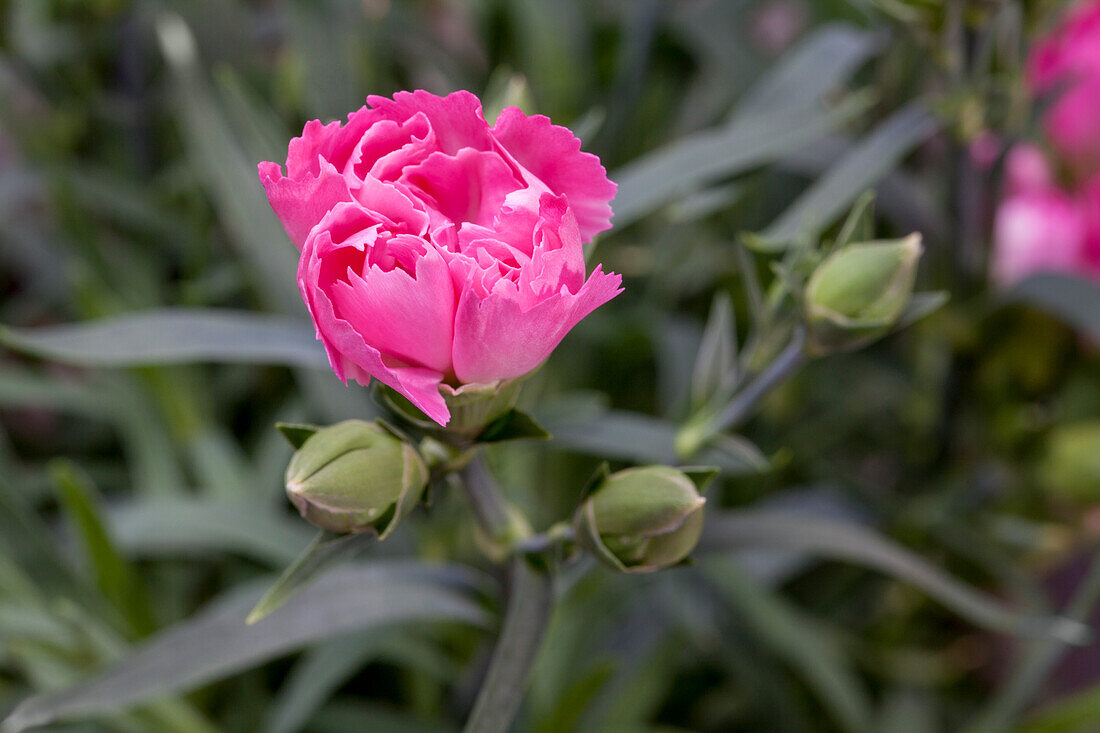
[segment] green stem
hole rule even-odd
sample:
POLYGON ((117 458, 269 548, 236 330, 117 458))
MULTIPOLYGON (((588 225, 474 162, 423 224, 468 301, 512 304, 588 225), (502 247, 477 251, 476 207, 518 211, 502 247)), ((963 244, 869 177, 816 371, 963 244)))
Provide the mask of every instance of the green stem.
POLYGON ((478 454, 462 471, 462 483, 477 520, 488 537, 495 540, 507 536, 512 526, 512 521, 504 499, 488 469, 484 455, 478 454))
POLYGON ((793 333, 790 341, 783 351, 743 388, 739 390, 719 413, 705 417, 697 422, 689 422, 681 431, 676 440, 677 451, 683 458, 692 455, 716 434, 738 425, 748 418, 760 401, 802 367, 808 359, 805 349, 806 337, 804 329, 798 327, 793 333))
POLYGON ((522 539, 513 546, 513 550, 518 553, 542 553, 561 543, 572 541, 574 536, 573 527, 569 522, 560 522, 553 525, 544 532, 522 539))
POLYGON ((508 601, 501 633, 493 652, 485 678, 480 688, 472 711, 464 729, 464 733, 507 733, 518 711, 549 620, 553 604, 552 582, 549 575, 532 569, 523 558, 512 558, 510 568, 508 601))
POLYGON ((774 360, 744 388, 740 390, 717 417, 713 421, 716 433, 734 427, 744 421, 761 400, 803 366, 807 360, 805 349, 805 331, 801 328, 797 328, 792 335, 790 342, 774 360))

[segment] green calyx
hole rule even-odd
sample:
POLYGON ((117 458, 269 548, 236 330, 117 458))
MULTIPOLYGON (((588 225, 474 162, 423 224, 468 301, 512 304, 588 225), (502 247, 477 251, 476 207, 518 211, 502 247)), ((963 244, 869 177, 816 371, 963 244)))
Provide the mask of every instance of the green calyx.
POLYGON ((376 382, 374 389, 375 399, 384 407, 406 423, 428 434, 450 443, 475 442, 486 428, 509 413, 514 408, 523 382, 529 374, 516 379, 500 380, 489 383, 465 384, 455 387, 446 384, 440 385, 440 392, 452 415, 445 429, 434 422, 402 395, 388 386, 376 382))
POLYGON ((384 540, 420 500, 429 479, 428 469, 415 448, 401 436, 379 422, 349 420, 319 430, 303 442, 291 460, 286 473, 287 496, 306 520, 319 527, 334 532, 375 531, 384 540))

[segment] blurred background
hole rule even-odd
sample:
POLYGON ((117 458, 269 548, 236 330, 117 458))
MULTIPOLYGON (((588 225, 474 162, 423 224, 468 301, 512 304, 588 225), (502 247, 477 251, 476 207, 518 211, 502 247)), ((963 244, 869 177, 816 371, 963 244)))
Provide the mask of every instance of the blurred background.
MULTIPOLYGON (((744 247, 746 231, 772 241, 829 238, 864 191, 875 190, 875 237, 924 233, 920 289, 949 292, 951 302, 920 322, 861 351, 819 358, 770 396, 722 451, 724 474, 707 507, 771 506, 853 521, 918 554, 938 569, 1031 613, 1092 614, 1100 495, 1100 291, 1090 278, 1050 275, 996 287, 989 276, 991 232, 1009 144, 1043 137, 1021 75, 1028 46, 1056 22, 1065 4, 1003 0, 98 0, 0 0, 0 323, 9 342, 37 328, 168 308, 224 308, 305 321, 293 278, 294 252, 258 185, 256 163, 285 160, 287 143, 308 119, 341 119, 369 94, 470 89, 484 100, 487 120, 508 103, 571 127, 620 184, 613 230, 599 238, 589 260, 623 275, 626 292, 579 325, 525 390, 523 401, 557 437, 551 445, 515 445, 490 456, 503 485, 540 528, 566 515, 602 456, 618 465, 667 459, 669 436, 698 408, 696 357, 716 294, 729 298, 742 342, 754 279, 772 278, 772 258, 744 247)), ((261 586, 295 557, 312 535, 286 504, 281 480, 291 449, 271 426, 277 420, 324 422, 376 414, 364 388, 342 386, 327 369, 215 363, 118 366, 109 334, 72 351, 32 355, 0 349, 0 709, 87 678, 139 642, 245 587, 261 586)), ((723 550, 716 537, 699 566, 638 579, 596 569, 568 577, 516 731, 1100 731, 1100 644, 1074 649, 981 629, 895 575, 798 553, 723 550)), ((99 691, 101 707, 51 731, 457 731, 483 672, 496 621, 450 619, 326 637, 325 633, 236 653, 136 696, 99 691)), ((461 562, 477 610, 498 610, 493 567, 480 556, 462 498, 444 493, 374 554, 461 562)))

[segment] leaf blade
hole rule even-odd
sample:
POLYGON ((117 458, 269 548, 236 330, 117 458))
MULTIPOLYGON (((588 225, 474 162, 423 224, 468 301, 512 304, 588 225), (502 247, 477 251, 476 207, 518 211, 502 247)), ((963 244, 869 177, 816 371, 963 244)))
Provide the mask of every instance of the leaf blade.
POLYGON ((984 628, 1023 636, 1058 639, 1077 644, 1086 642, 1090 635, 1088 626, 1067 618, 1035 616, 1013 610, 991 595, 958 581, 922 558, 864 526, 852 523, 767 510, 744 510, 709 514, 700 548, 705 549, 728 549, 735 546, 780 547, 801 550, 832 559, 852 562, 870 567, 903 580, 919 588, 948 608, 984 628))
POLYGON ((372 532, 341 535, 322 530, 302 553, 280 576, 259 601, 246 618, 246 624, 255 624, 275 611, 334 565, 350 559, 377 536, 372 532))
POLYGON ((3 723, 4 733, 15 733, 63 719, 117 710, 157 696, 191 689, 297 649, 318 640, 357 629, 407 621, 446 621, 482 626, 486 623, 486 613, 471 597, 478 583, 473 572, 460 566, 428 566, 412 562, 392 561, 339 569, 318 580, 310 594, 298 596, 260 623, 246 627, 244 617, 260 595, 254 587, 222 598, 188 620, 157 635, 90 680, 65 689, 33 697, 20 704, 3 723))
POLYGON ((27 354, 69 364, 100 367, 127 367, 174 363, 221 362, 273 364, 324 369, 328 362, 308 325, 289 319, 227 309, 187 308, 166 308, 149 310, 90 322, 29 329, 16 329, 0 326, 0 344, 27 354))
POLYGON ((894 169, 904 156, 939 129, 939 122, 919 103, 914 103, 895 113, 868 134, 809 187, 770 226, 760 233, 757 242, 768 249, 777 249, 800 238, 813 238, 866 190, 894 169))

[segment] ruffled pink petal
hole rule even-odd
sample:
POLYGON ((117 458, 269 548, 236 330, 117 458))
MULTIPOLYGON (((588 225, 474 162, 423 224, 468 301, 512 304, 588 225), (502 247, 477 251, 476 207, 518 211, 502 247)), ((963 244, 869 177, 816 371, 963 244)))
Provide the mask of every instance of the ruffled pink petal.
POLYGON ((368 344, 350 323, 337 315, 330 298, 318 284, 317 278, 322 269, 315 245, 324 239, 314 236, 307 241, 298 269, 298 285, 315 325, 317 337, 323 344, 334 372, 345 383, 350 377, 366 387, 372 377, 397 390, 433 420, 444 426, 449 422, 449 411, 439 391, 439 387, 444 377, 443 373, 429 368, 403 365, 383 356, 376 348, 368 344))
POLYGON ((488 297, 481 298, 472 290, 463 291, 456 314, 453 359, 455 375, 462 383, 477 383, 519 377, 531 371, 544 361, 574 325, 596 308, 620 293, 621 277, 615 274, 606 274, 598 267, 575 296, 564 289, 528 308, 522 306, 515 283, 500 279, 488 297))
POLYGON ((346 181, 329 163, 318 165, 318 174, 305 174, 298 178, 283 177, 281 166, 272 162, 261 162, 258 166, 259 177, 265 189, 269 202, 295 246, 301 250, 310 231, 337 203, 351 199, 346 181))
POLYGON ((405 233, 421 236, 427 233, 430 220, 420 201, 401 184, 384 183, 373 178, 368 178, 362 181, 354 196, 362 207, 384 218, 392 233, 405 233))
POLYGON ((323 125, 319 120, 313 120, 306 123, 301 136, 292 138, 289 144, 286 164, 288 177, 294 179, 317 175, 319 171, 318 162, 319 158, 331 159, 328 155, 341 131, 341 125, 338 120, 323 125))
POLYGON ((566 196, 576 216, 583 241, 589 241, 599 232, 609 229, 612 212, 610 202, 616 194, 617 186, 607 178, 606 172, 598 157, 580 150, 581 143, 568 128, 555 125, 544 115, 527 116, 517 107, 508 107, 503 110, 492 129, 493 136, 519 164, 545 184, 553 193, 566 196))
POLYGON ((539 281, 552 281, 566 286, 570 292, 577 292, 584 281, 585 265, 583 247, 579 225, 574 212, 564 197, 558 197, 545 193, 540 199, 539 220, 534 233, 535 246, 530 267, 521 276, 521 285, 525 278, 532 283, 539 281))
POLYGON ((480 101, 476 96, 466 91, 457 91, 441 98, 422 89, 411 92, 398 92, 392 99, 372 95, 366 100, 378 113, 391 120, 402 122, 419 113, 424 114, 429 121, 440 150, 452 156, 462 148, 471 147, 478 150, 489 150, 492 145, 488 125, 484 119, 480 101))
POLYGON ((438 152, 432 154, 421 164, 406 169, 400 180, 415 192, 423 194, 427 203, 455 223, 470 222, 482 225, 490 225, 501 208, 508 194, 521 185, 506 162, 496 154, 465 148, 453 156, 438 152))
POLYGON ((455 306, 455 296, 447 265, 432 245, 426 245, 427 252, 415 260, 415 276, 398 267, 387 271, 375 266, 368 267, 362 276, 349 270, 344 279, 331 285, 328 290, 336 312, 360 334, 364 341, 383 353, 409 364, 426 367, 442 373, 451 372, 451 351, 455 306))
POLYGON ((370 176, 384 180, 391 180, 397 177, 404 167, 421 162, 426 156, 437 149, 434 134, 425 115, 417 114, 402 123, 383 118, 363 132, 344 170, 347 175, 360 179, 370 176))

